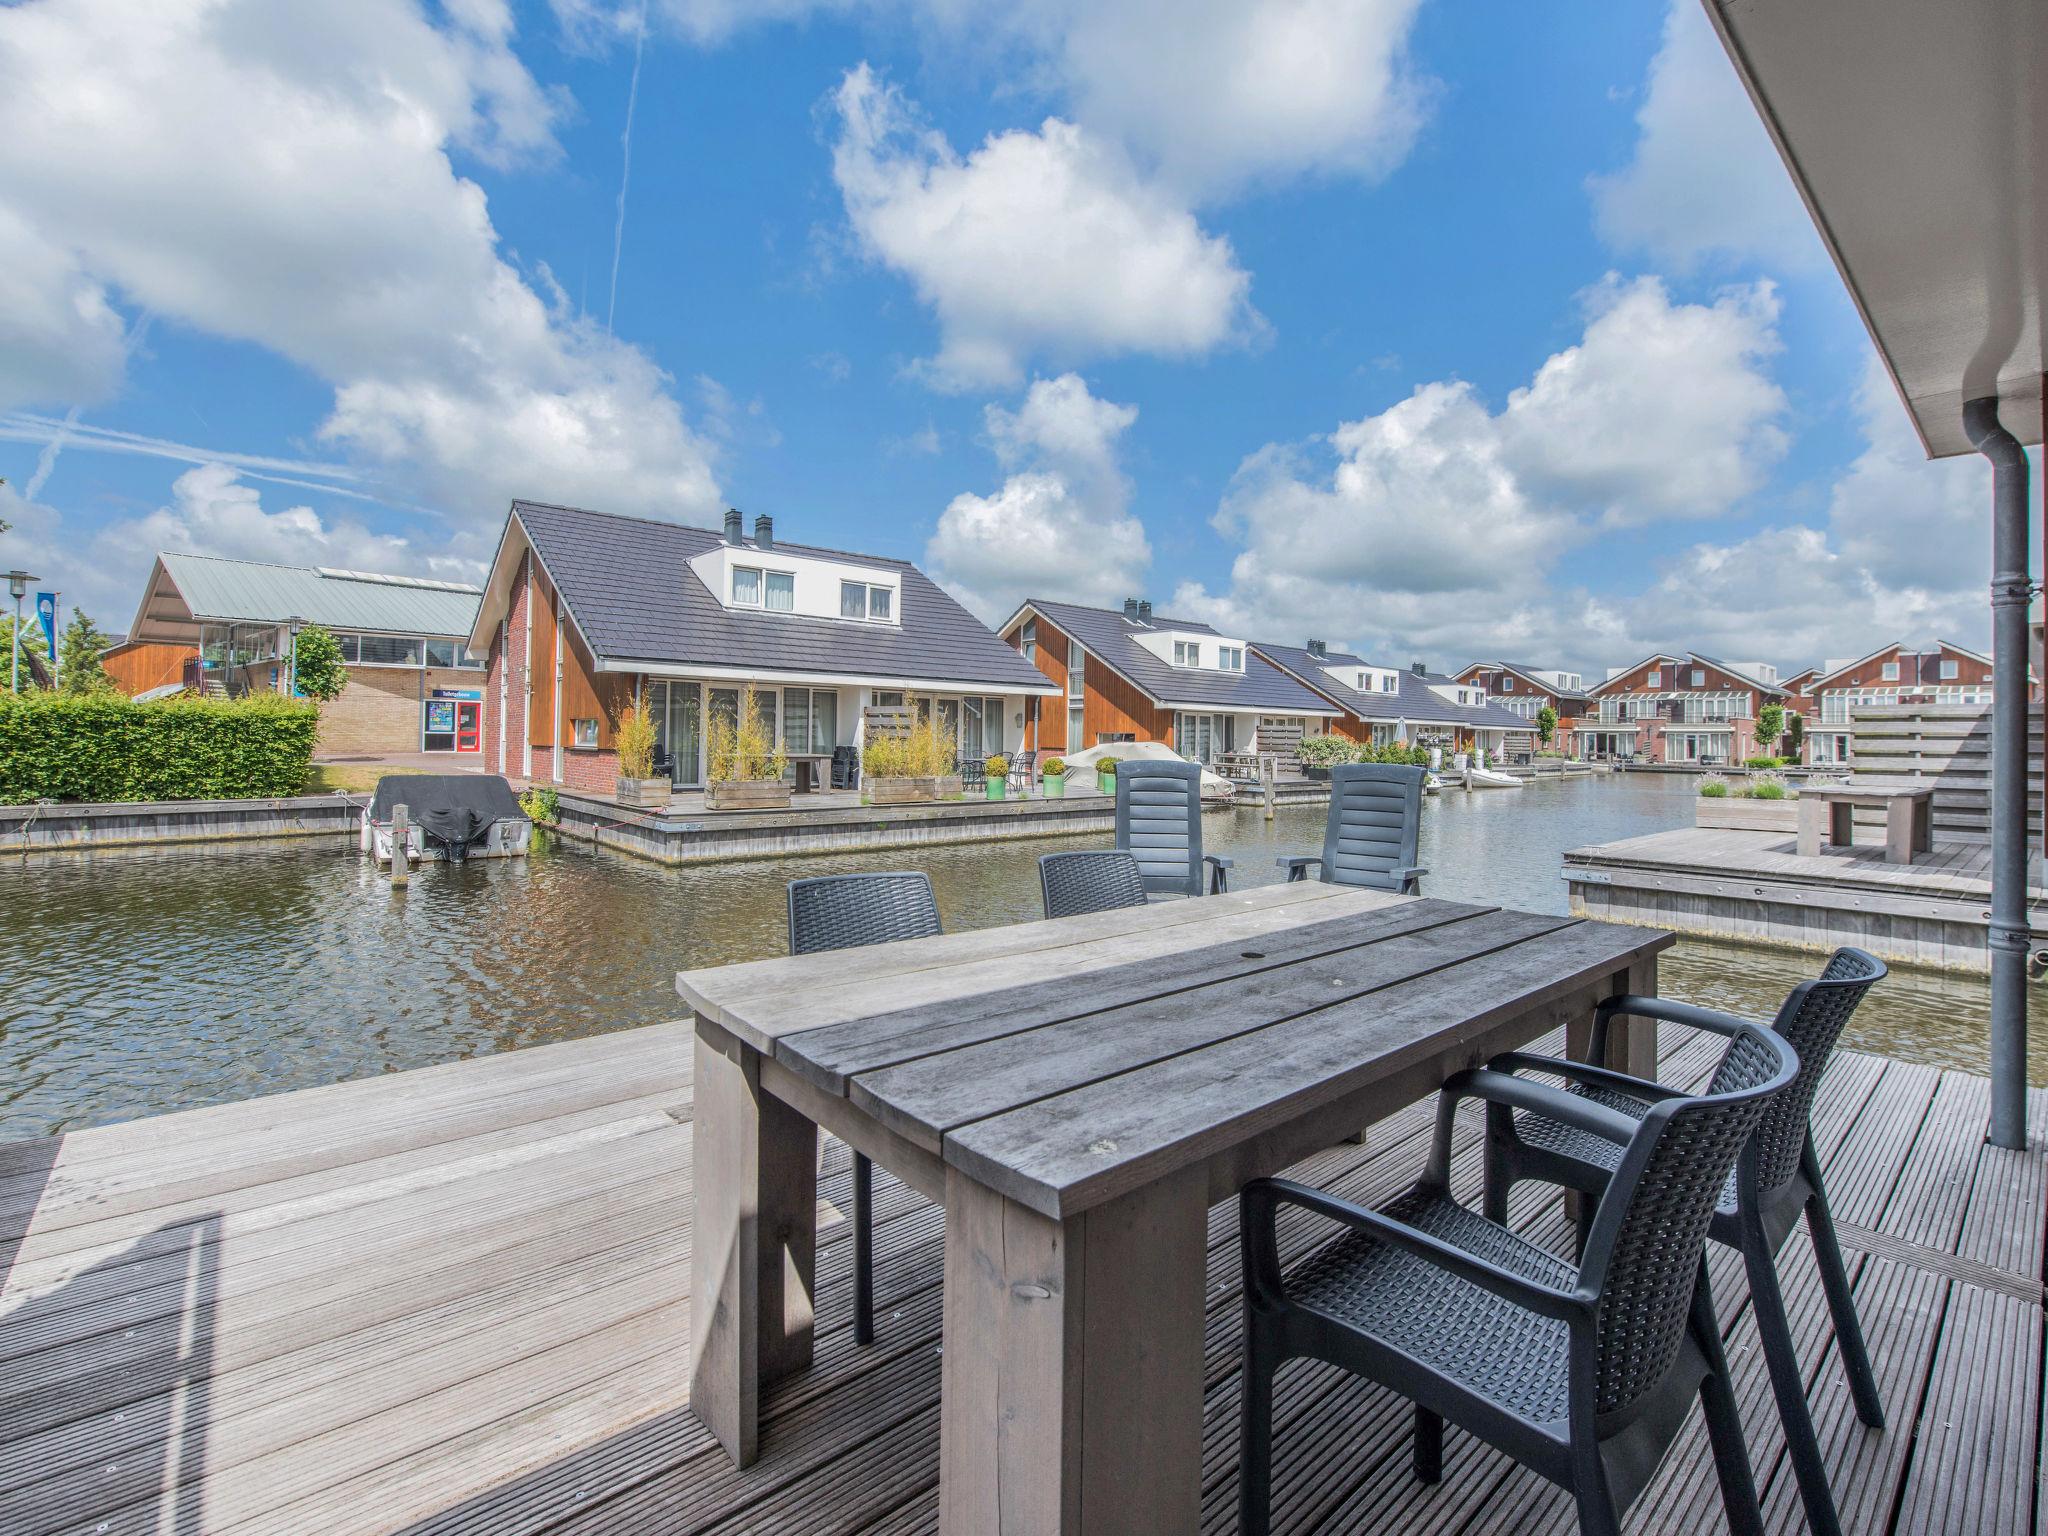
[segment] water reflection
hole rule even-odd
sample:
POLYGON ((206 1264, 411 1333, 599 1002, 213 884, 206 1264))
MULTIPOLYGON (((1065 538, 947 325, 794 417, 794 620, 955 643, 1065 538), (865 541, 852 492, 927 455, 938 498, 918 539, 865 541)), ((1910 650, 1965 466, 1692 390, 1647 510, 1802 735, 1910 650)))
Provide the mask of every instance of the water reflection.
MULTIPOLYGON (((209 851, 50 856, 0 865, 0 888, 12 918, 0 971, 0 1137, 18 1137, 439 1062, 675 1017, 675 969, 782 952, 785 882, 796 875, 895 867, 928 868, 949 929, 988 926, 1037 916, 1036 855, 1067 843, 1035 840, 670 870, 572 844, 542 847, 526 861, 427 869, 397 894, 341 839, 209 851)), ((1422 853, 1431 894, 1562 912, 1561 849, 1685 824, 1692 812, 1689 781, 1637 774, 1440 797, 1426 812, 1422 853)), ((1987 994, 1981 982, 1898 972, 1859 1011, 1853 1044, 1909 1059, 1984 1071, 1987 994)), ((1740 1011, 1766 1014, 1816 962, 1777 952, 1689 942, 1664 962, 1664 991, 1740 1011)), ((1239 885, 1276 880, 1276 854, 1313 851, 1321 839, 1322 808, 1295 807, 1268 825, 1255 809, 1205 819, 1210 850, 1233 855, 1239 885)), ((2036 1017, 2033 1080, 2048 1083, 2048 1028, 2036 1017)))

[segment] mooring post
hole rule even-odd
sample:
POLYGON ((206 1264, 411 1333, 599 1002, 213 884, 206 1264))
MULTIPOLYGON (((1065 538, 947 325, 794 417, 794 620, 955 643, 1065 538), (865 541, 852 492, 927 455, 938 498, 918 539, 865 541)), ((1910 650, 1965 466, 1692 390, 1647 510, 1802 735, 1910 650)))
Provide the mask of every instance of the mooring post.
POLYGON ((1265 821, 1275 820, 1276 780, 1276 756, 1269 754, 1261 754, 1258 760, 1265 821))
POLYGON ((409 806, 402 804, 393 807, 391 826, 391 883, 393 887, 404 887, 408 881, 409 806))

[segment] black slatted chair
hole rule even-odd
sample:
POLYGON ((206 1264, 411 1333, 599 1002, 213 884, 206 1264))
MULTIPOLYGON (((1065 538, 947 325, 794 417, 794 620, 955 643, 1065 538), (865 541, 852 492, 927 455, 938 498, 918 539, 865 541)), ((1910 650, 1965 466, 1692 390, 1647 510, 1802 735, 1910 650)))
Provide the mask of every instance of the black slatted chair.
MULTIPOLYGON (((1709 1234, 1742 1253, 1761 1340, 1810 1528, 1818 1536, 1839 1536, 1840 1526, 1808 1404, 1774 1258, 1804 1213, 1854 1403, 1864 1424, 1881 1429, 1885 1420, 1810 1133, 1810 1104, 1841 1033, 1864 994, 1887 974, 1883 962, 1856 948, 1837 949, 1819 978, 1793 988, 1771 1026, 1798 1054, 1801 1065, 1795 1085, 1770 1106, 1757 1130, 1758 1156, 1740 1166, 1721 1192, 1709 1234)), ((1499 1220, 1514 1182, 1532 1178, 1591 1193, 1602 1190, 1619 1162, 1612 1144, 1546 1115, 1491 1104, 1486 1149, 1488 1214, 1499 1220)), ((1636 1120, 1673 1094, 1672 1089, 1616 1073, 1519 1053, 1492 1062, 1494 1069, 1564 1076, 1573 1094, 1636 1120)), ((1612 999, 1597 1011, 1590 1057, 1603 1060, 1610 1021, 1619 1015, 1664 1021, 1729 1035, 1754 1026, 1734 1016, 1649 996, 1612 999)))
POLYGON ((1255 1180, 1241 1195, 1247 1337, 1240 1479, 1241 1532, 1256 1536, 1269 1532, 1273 1378, 1281 1362, 1297 1356, 1325 1360, 1413 1400, 1415 1475, 1429 1483, 1441 1477, 1443 1424, 1446 1418, 1575 1495, 1584 1536, 1618 1536, 1620 1516, 1641 1492, 1699 1398, 1732 1531, 1761 1534, 1762 1519, 1706 1277, 1703 1238, 1731 1166, 1755 1156, 1752 1132, 1769 1105, 1794 1079, 1798 1058, 1779 1035, 1747 1025, 1731 1041, 1708 1094, 1660 1100, 1636 1120, 1588 1099, 1491 1069, 1460 1073, 1444 1085, 1432 1150, 1421 1179, 1409 1193, 1377 1212, 1285 1180, 1255 1180), (1577 1267, 1459 1204, 1450 1195, 1450 1152, 1457 1102, 1466 1097, 1544 1112, 1621 1149, 1577 1267), (1346 1230, 1283 1273, 1275 1221, 1282 1204, 1317 1213, 1346 1230))
POLYGON ((1128 851, 1119 849, 1066 852, 1042 855, 1039 860, 1044 915, 1049 919, 1145 905, 1148 899, 1140 866, 1128 851))
MULTIPOLYGON (((788 882, 788 943, 794 955, 937 935, 943 931, 929 876, 920 870, 807 878, 788 882)), ((865 1345, 873 1341, 872 1162, 857 1151, 853 1159, 853 1200, 856 1342, 865 1345)))
POLYGON ((1417 863, 1422 799, 1426 775, 1423 769, 1405 764, 1338 764, 1331 768, 1331 791, 1323 850, 1319 856, 1283 856, 1276 861, 1290 881, 1305 880, 1311 867, 1322 882, 1418 895, 1420 877, 1429 871, 1417 863))
POLYGON ((1115 839, 1118 848, 1128 851, 1138 863, 1147 893, 1203 895, 1206 865, 1210 895, 1227 891, 1230 858, 1202 853, 1201 767, 1196 763, 1119 757, 1116 761, 1115 839))

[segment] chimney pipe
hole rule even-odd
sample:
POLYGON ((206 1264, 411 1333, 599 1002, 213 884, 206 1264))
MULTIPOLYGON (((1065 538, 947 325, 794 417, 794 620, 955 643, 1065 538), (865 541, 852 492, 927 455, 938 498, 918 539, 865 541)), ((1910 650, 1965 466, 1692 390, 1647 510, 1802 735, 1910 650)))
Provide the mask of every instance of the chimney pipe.
POLYGON ((1126 619, 1135 621, 1138 616, 1138 600, 1134 597, 1126 597, 1123 602, 1123 615, 1126 619))
POLYGON ((1327 645, 1325 640, 1319 639, 1309 639, 1306 644, 1306 649, 1311 656, 1320 659, 1327 656, 1327 645))
POLYGON ((1152 621, 1153 615, 1153 606, 1150 600, 1140 599, 1138 605, 1138 609, 1140 621, 1149 625, 1152 621))
POLYGON ((1427 668, 1425 662, 1417 660, 1412 663, 1412 670, 1414 675, 1420 678, 1426 678, 1427 674, 1427 668))
POLYGON ((767 514, 758 514, 755 520, 755 543, 759 550, 767 551, 773 549, 773 529, 772 518, 767 514))
POLYGON ((724 521, 723 540, 729 546, 738 547, 742 542, 742 517, 739 509, 729 507, 725 514, 724 521))

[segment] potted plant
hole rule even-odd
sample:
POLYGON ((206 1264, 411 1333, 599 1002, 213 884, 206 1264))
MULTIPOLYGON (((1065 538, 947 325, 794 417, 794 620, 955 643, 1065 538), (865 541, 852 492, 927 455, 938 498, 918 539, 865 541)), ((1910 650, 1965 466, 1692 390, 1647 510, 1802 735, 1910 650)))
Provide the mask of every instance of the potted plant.
POLYGON ((872 730, 863 749, 863 778, 869 801, 875 804, 913 803, 963 795, 963 784, 956 767, 955 742, 942 731, 934 712, 926 712, 906 729, 872 730))
POLYGON ((1098 791, 1106 795, 1114 795, 1117 787, 1116 768, 1117 759, 1113 757, 1099 758, 1096 765, 1098 791))
POLYGON ((706 736, 708 776, 705 805, 711 810, 787 808, 790 803, 790 786, 785 780, 787 761, 784 749, 766 722, 751 684, 742 690, 736 714, 728 715, 722 710, 711 710, 706 736))
POLYGON ((1056 755, 1045 759, 1042 769, 1044 793, 1047 797, 1062 798, 1064 794, 1066 767, 1064 760, 1056 755))
POLYGON ((988 757, 985 762, 986 790, 987 800, 1000 801, 1006 798, 1007 781, 1010 765, 1007 757, 1001 754, 995 754, 988 757))
POLYGON ((632 702, 613 719, 613 733, 618 762, 615 797, 620 805, 645 808, 664 808, 670 803, 671 786, 667 777, 654 775, 653 764, 657 736, 655 724, 645 700, 641 698, 632 702))
POLYGON ((1313 780, 1329 780, 1332 765, 1357 760, 1365 760, 1355 744, 1339 736, 1320 734, 1301 737, 1297 747, 1297 757, 1305 776, 1313 780))

